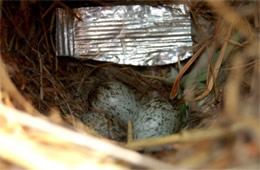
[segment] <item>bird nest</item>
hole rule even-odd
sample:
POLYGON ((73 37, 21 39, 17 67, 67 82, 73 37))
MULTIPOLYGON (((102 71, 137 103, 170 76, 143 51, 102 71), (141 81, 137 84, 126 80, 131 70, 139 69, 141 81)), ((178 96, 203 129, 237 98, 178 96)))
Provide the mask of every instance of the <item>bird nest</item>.
MULTIPOLYGON (((94 0, 83 2, 66 2, 56 1, 52 2, 26 1, 17 2, 1 1, 1 46, 0 69, 0 162, 1 169, 23 168, 34 169, 99 169, 103 168, 124 169, 136 169, 140 168, 155 169, 205 168, 209 169, 226 168, 241 168, 246 169, 259 168, 259 55, 259 1, 214 1, 196 2, 184 1, 190 8, 193 25, 194 55, 188 60, 167 66, 137 67, 92 61, 81 61, 66 57, 60 58, 55 55, 54 31, 55 27, 55 7, 62 7, 73 14, 71 8, 81 6, 90 6, 118 4, 117 1, 104 1, 94 0), (79 117, 90 109, 88 94, 102 81, 110 79, 120 81, 136 91, 136 95, 140 98, 151 91, 156 91, 162 96, 180 107, 182 111, 182 126, 179 132, 168 136, 137 140, 131 139, 131 122, 128 126, 128 142, 118 142, 105 139, 80 121, 79 117), (154 152, 142 152, 142 150, 165 145, 171 146, 171 149, 154 152)), ((152 3, 152 5, 161 5, 160 0, 152 3)), ((144 3, 136 1, 132 3, 144 3)))

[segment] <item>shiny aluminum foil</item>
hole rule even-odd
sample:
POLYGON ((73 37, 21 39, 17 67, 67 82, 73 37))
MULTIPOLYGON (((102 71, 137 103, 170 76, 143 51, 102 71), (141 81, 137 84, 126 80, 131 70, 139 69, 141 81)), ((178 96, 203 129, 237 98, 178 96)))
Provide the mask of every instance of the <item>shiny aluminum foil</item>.
POLYGON ((174 63, 178 61, 178 57, 182 60, 187 58, 192 55, 191 47, 193 46, 191 34, 191 20, 188 8, 183 4, 174 4, 176 5, 164 6, 132 5, 124 6, 106 6, 77 8, 73 9, 76 15, 82 19, 81 21, 74 17, 67 11, 61 8, 57 9, 56 26, 56 52, 58 56, 71 56, 77 58, 111 62, 120 64, 137 65, 162 65, 174 63))

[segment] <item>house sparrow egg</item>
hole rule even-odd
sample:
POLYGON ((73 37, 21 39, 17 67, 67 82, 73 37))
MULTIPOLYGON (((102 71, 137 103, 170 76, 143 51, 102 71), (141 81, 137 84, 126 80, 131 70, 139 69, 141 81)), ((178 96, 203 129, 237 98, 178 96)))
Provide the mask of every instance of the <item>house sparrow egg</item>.
POLYGON ((99 134, 104 137, 112 140, 121 141, 125 141, 126 139, 126 129, 122 128, 116 119, 110 118, 109 117, 109 116, 104 113, 88 112, 90 113, 82 114, 80 120, 90 128, 94 130, 99 134))
POLYGON ((102 84, 96 88, 95 93, 91 99, 91 105, 96 109, 104 110, 110 113, 112 117, 114 117, 119 120, 120 123, 125 126, 127 125, 128 120, 132 120, 133 117, 137 112, 139 108, 138 105, 139 104, 136 99, 135 95, 133 91, 123 84, 117 81, 110 81, 102 84))
POLYGON ((134 118, 133 122, 134 136, 135 139, 141 139, 155 137, 162 136, 166 136, 178 131, 180 124, 180 113, 165 99, 157 96, 146 103, 143 106, 138 113, 134 118))

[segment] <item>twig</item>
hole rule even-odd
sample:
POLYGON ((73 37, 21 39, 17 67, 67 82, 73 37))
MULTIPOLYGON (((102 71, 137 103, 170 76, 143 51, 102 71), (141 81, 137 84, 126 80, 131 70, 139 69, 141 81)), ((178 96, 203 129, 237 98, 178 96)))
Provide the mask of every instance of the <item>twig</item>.
POLYGON ((51 58, 52 54, 51 56, 50 48, 48 40, 47 31, 44 21, 44 17, 43 19, 41 8, 40 7, 41 22, 43 29, 44 36, 43 34, 43 36, 45 40, 45 43, 47 51, 49 62, 52 63, 51 60, 52 62, 51 58))
POLYGON ((257 122, 251 123, 253 122, 247 123, 249 122, 240 122, 232 125, 228 128, 222 128, 194 130, 190 130, 184 131, 179 134, 169 135, 171 136, 153 138, 147 139, 137 140, 132 142, 128 144, 126 144, 126 147, 131 149, 138 150, 151 147, 163 145, 180 143, 187 142, 193 142, 205 140, 213 139, 227 135, 231 133, 233 133, 237 132, 246 127, 250 126, 254 126, 254 128, 258 128, 257 122))
POLYGON ((128 121, 128 125, 127 138, 127 143, 131 143, 133 140, 133 136, 132 123, 131 121, 128 121))
POLYGON ((42 59, 39 53, 38 54, 39 62, 39 66, 40 72, 39 70, 40 74, 40 98, 43 102, 43 68, 42 59))
POLYGON ((170 99, 174 99, 177 95, 177 93, 179 89, 179 82, 184 74, 188 69, 200 55, 201 53, 205 48, 208 43, 207 41, 193 56, 185 65, 180 72, 176 78, 171 90, 170 95, 170 99))
POLYGON ((55 1, 54 1, 44 13, 43 12, 42 18, 44 18, 51 10, 52 9, 57 5, 55 1))
MULTIPOLYGON (((197 99, 194 100, 199 100, 203 98, 208 95, 214 86, 216 79, 217 76, 219 72, 221 64, 222 64, 223 59, 225 55, 228 44, 228 40, 227 42, 226 40, 222 47, 219 55, 215 65, 214 64, 214 69, 211 75, 207 81, 207 86, 205 90, 202 94, 195 98, 197 99)), ((227 34, 227 39, 229 39, 231 35, 233 27, 231 25, 230 27, 227 34)))

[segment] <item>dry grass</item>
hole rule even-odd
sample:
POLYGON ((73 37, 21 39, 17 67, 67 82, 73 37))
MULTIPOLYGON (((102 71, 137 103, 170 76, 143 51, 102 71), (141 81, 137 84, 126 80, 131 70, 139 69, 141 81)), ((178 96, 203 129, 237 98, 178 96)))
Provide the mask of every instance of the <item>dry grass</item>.
MULTIPOLYGON (((80 61, 69 58, 56 58, 55 53, 55 43, 53 38, 55 31, 55 7, 62 7, 72 12, 71 8, 74 4, 57 1, 53 2, 27 1, 15 2, 0 1, 1 33, 0 86, 0 169, 24 168, 29 169, 134 169, 138 168, 159 169, 201 168, 206 169, 231 168, 252 169, 259 169, 259 142, 259 83, 260 73, 259 34, 260 6, 258 1, 220 1, 208 0, 203 2, 193 1, 186 1, 190 7, 195 30, 194 35, 194 56, 186 63, 179 63, 177 68, 179 72, 175 80, 169 81, 168 73, 171 66, 141 68, 89 61, 80 61), (134 141, 130 137, 127 144, 112 142, 102 138, 79 121, 78 117, 89 110, 88 95, 99 82, 107 79, 117 79, 137 90, 137 94, 140 98, 152 89, 159 91, 165 97, 175 98, 174 103, 189 103, 190 116, 185 119, 184 129, 179 133, 164 137, 134 141), (139 154, 136 150, 165 144, 171 145, 173 149, 156 153, 139 154)), ((89 5, 105 5, 97 0, 89 1, 89 5)))

